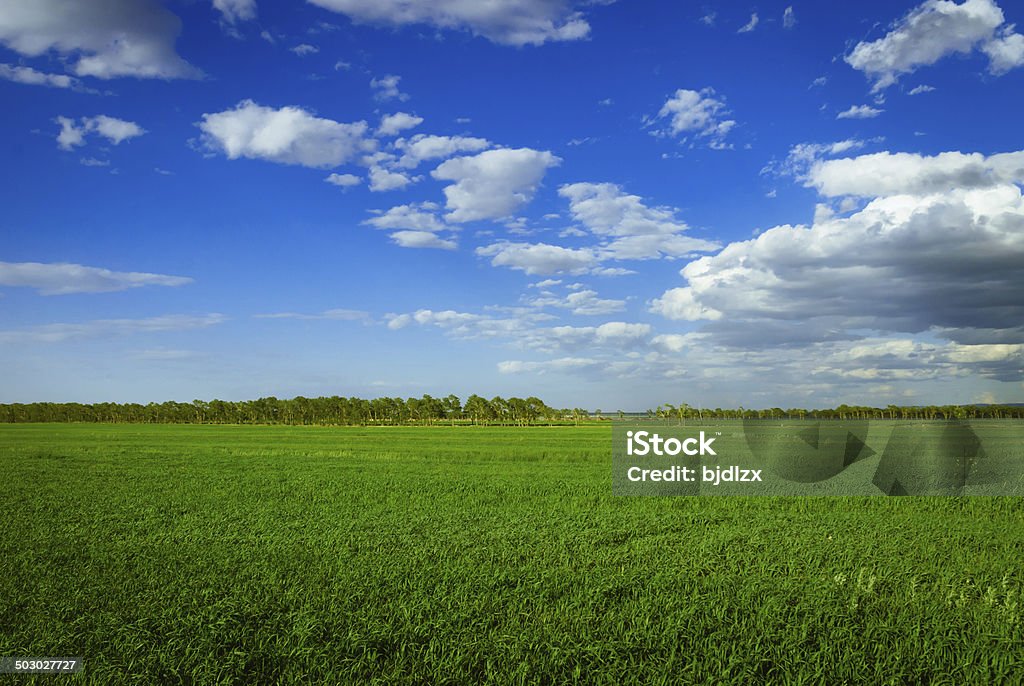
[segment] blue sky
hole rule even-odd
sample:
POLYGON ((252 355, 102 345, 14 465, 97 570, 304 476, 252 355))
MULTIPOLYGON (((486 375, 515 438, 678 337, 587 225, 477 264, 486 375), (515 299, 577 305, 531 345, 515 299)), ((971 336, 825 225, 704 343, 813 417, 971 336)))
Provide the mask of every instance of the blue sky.
POLYGON ((691 3, 546 0, 313 0, 309 2, 108 0, 0 2, 0 358, 5 369, 0 402, 243 399, 269 395, 539 395, 552 405, 639 410, 665 402, 707 406, 788 407, 1024 401, 1024 159, 1019 128, 1024 89, 1024 10, 1004 0, 839 3, 691 3))

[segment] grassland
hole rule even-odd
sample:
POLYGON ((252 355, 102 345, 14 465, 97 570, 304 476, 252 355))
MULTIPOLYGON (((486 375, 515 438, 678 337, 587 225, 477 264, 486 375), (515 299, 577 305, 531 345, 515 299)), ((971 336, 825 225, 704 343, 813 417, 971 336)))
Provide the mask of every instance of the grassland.
POLYGON ((797 683, 1018 683, 1024 668, 1024 505, 1016 498, 616 498, 611 495, 610 429, 606 426, 534 428, 363 428, 104 425, 13 425, 0 427, 0 656, 84 655, 86 671, 78 677, 38 677, 93 683, 797 683))

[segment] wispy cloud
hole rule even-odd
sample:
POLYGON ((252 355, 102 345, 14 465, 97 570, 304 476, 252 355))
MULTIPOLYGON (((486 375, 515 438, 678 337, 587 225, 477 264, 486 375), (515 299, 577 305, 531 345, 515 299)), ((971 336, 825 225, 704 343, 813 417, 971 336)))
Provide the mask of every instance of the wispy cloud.
POLYGON ((0 286, 26 287, 34 288, 43 295, 62 295, 78 293, 97 293, 118 291, 150 285, 167 286, 179 286, 192 283, 193 279, 189 277, 140 272, 122 272, 70 263, 48 263, 26 262, 20 263, 0 262, 0 286))
POLYGON ((56 323, 11 330, 0 330, 0 343, 7 344, 50 343, 58 343, 71 340, 116 337, 138 334, 176 331, 208 327, 225 322, 227 318, 217 312, 205 315, 168 315, 139 319, 109 319, 95 320, 79 323, 56 323))

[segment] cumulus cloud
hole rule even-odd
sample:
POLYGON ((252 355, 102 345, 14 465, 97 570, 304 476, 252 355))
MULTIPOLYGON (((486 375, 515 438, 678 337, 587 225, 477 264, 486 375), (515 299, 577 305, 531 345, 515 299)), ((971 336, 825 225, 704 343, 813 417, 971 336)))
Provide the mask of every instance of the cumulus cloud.
POLYGON ((379 101, 395 100, 404 101, 409 99, 408 95, 400 91, 398 87, 401 77, 396 75, 386 75, 380 78, 372 78, 370 84, 371 88, 374 92, 374 98, 379 101))
POLYGON ((95 320, 79 323, 55 323, 19 329, 0 331, 0 344, 57 343, 72 340, 185 330, 206 327, 222 323, 226 318, 218 312, 201 316, 181 315, 168 315, 137 319, 115 319, 95 320))
POLYGON ((397 112, 393 114, 383 116, 379 127, 376 132, 378 136, 394 136, 404 130, 416 127, 424 121, 423 118, 403 112, 397 112))
POLYGON ((421 177, 411 177, 403 173, 389 170, 379 166, 374 166, 369 169, 369 177, 370 181, 369 188, 372 192, 380 192, 403 189, 421 177))
POLYGON ((290 51, 299 56, 303 57, 311 54, 315 54, 319 52, 319 47, 309 44, 303 43, 290 48, 290 51))
POLYGON ((491 142, 482 138, 458 136, 444 136, 419 134, 408 139, 400 139, 395 142, 395 147, 403 153, 396 165, 409 169, 415 168, 423 162, 428 160, 446 158, 461 152, 477 152, 492 146, 491 142))
POLYGON ((528 303, 533 307, 552 307, 570 310, 574 315, 604 315, 619 312, 625 309, 626 300, 606 299, 598 298, 598 292, 588 289, 572 292, 563 297, 554 297, 548 296, 535 298, 528 303))
POLYGON ((795 16, 794 11, 792 6, 787 6, 784 11, 783 16, 783 24, 784 28, 789 29, 793 28, 797 22, 795 16))
POLYGON ((175 42, 181 29, 181 21, 157 0, 91 0, 87 2, 69 2, 65 0, 0 0, 0 43, 24 56, 37 57, 51 51, 71 60, 71 70, 78 76, 90 76, 103 79, 125 76, 144 78, 194 78, 202 75, 175 52, 175 42))
POLYGON ((881 114, 884 110, 865 105, 853 106, 837 114, 836 119, 863 119, 874 118, 881 114))
MULTIPOLYGON (((670 290, 651 303, 651 310, 674 320, 708 320, 703 329, 716 343, 751 349, 768 346, 805 346, 863 339, 867 330, 886 335, 936 336, 960 346, 1014 346, 1024 343, 1024 211, 1019 184, 1024 174, 1022 153, 986 156, 947 153, 933 157, 884 153, 845 160, 828 160, 812 171, 811 184, 818 180, 822 193, 860 193, 874 198, 848 217, 823 216, 811 226, 777 226, 750 240, 730 244, 718 254, 692 261, 681 272, 687 285, 670 290)), ((1011 348, 974 348, 945 356, 949 363, 966 363, 970 355, 1001 354, 1011 348)), ((1014 375, 1004 367, 989 367, 988 375, 1014 375)))
POLYGON ((922 84, 912 89, 907 93, 910 95, 916 95, 934 91, 937 89, 929 85, 922 84))
POLYGON ((951 54, 966 54, 980 48, 990 59, 989 71, 996 75, 1024 64, 1024 38, 1014 32, 1012 26, 1005 26, 1003 12, 993 0, 966 0, 959 4, 950 0, 926 0, 896 22, 891 30, 883 37, 875 41, 858 43, 845 58, 846 62, 873 81, 873 91, 880 91, 894 84, 901 75, 911 73, 923 66, 930 65, 951 54))
POLYGON ((33 288, 43 295, 61 295, 77 293, 95 293, 119 291, 148 285, 177 286, 192 283, 192 278, 141 272, 121 272, 69 263, 0 262, 0 285, 33 288))
POLYGON ((341 174, 333 173, 324 179, 325 182, 344 188, 355 186, 360 184, 362 180, 360 177, 353 174, 341 174))
POLYGON ((246 21, 255 19, 257 12, 257 8, 255 0, 213 0, 213 6, 221 13, 223 20, 231 24, 241 21, 246 21))
POLYGON ((699 334, 660 334, 651 338, 651 345, 656 348, 669 353, 679 353, 694 345, 701 339, 699 334))
POLYGON ((596 326, 545 326, 541 324, 551 317, 535 310, 518 310, 510 312, 508 316, 496 316, 448 310, 438 311, 422 309, 413 313, 388 316, 388 327, 395 330, 412 325, 436 327, 455 338, 469 340, 501 340, 513 346, 545 352, 574 351, 586 349, 604 350, 615 354, 644 345, 653 330, 649 324, 612 321, 596 326))
POLYGON ((708 241, 680 235, 689 227, 675 216, 676 209, 667 207, 647 207, 639 196, 626 193, 618 185, 610 183, 577 183, 560 186, 559 195, 569 200, 572 217, 587 227, 594 235, 610 239, 601 243, 600 250, 603 259, 648 259, 663 256, 679 256, 716 249, 718 245, 708 241))
POLYGON ((42 72, 32 68, 23 66, 15 66, 7 64, 0 64, 0 78, 23 84, 34 85, 40 85, 58 88, 81 88, 79 79, 61 74, 54 74, 42 72))
POLYGON ((720 312, 699 303, 696 299, 692 288, 674 288, 667 291, 659 298, 654 299, 651 303, 650 311, 670 319, 679 320, 696 321, 705 319, 712 320, 722 317, 720 312))
POLYGON ((576 9, 594 3, 565 0, 492 0, 486 3, 466 2, 462 0, 309 0, 321 7, 347 15, 357 22, 398 26, 414 24, 426 24, 447 29, 466 30, 500 44, 517 46, 542 44, 549 41, 565 41, 582 39, 588 35, 590 27, 582 13, 576 9))
POLYGON ((600 240, 592 246, 572 248, 544 243, 529 243, 501 241, 477 249, 477 255, 492 257, 491 264, 524 271, 527 275, 548 275, 566 272, 613 276, 634 273, 627 269, 600 266, 602 262, 610 260, 643 260, 664 257, 677 257, 718 249, 717 243, 682 235, 688 226, 676 217, 674 208, 646 206, 639 196, 625 193, 618 185, 609 183, 575 183, 561 186, 558 193, 569 201, 571 215, 588 229, 590 233, 572 228, 561 233, 581 237, 594 236, 600 240))
POLYGON ((1001 75, 1013 69, 1024 65, 1024 36, 1015 32, 1013 24, 1002 28, 994 39, 982 44, 982 50, 990 59, 989 71, 995 75, 1001 75))
POLYGON ((484 219, 496 219, 509 216, 530 201, 548 168, 558 165, 562 160, 547 151, 520 148, 489 150, 470 157, 458 157, 445 161, 431 173, 435 179, 455 182, 444 188, 448 213, 446 217, 449 221, 458 223, 484 219))
POLYGON ((375 147, 374 141, 366 139, 367 127, 366 122, 343 123, 320 117, 298 107, 284 107, 277 109, 259 105, 251 100, 243 100, 233 109, 202 115, 202 120, 196 124, 202 132, 201 142, 208 150, 222 153, 230 159, 247 158, 317 168, 331 168, 347 162, 362 153, 372 151, 375 147))
POLYGON ((648 337, 652 329, 648 324, 621 322, 615 321, 605 323, 596 327, 584 327, 562 326, 552 327, 545 332, 561 345, 569 348, 582 347, 594 345, 618 348, 630 347, 639 343, 648 337))
POLYGON ((425 203, 400 205, 391 208, 384 212, 362 222, 379 229, 405 229, 423 232, 439 231, 445 228, 444 224, 438 219, 435 213, 439 208, 435 203, 425 203))
POLYGON ((56 121, 62 127, 57 137, 58 147, 64 150, 70 150, 85 143, 85 137, 90 134, 96 134, 116 145, 126 140, 143 135, 147 132, 136 123, 104 115, 98 115, 93 117, 83 117, 77 122, 73 119, 61 116, 56 121))
POLYGON ((436 214, 439 207, 436 203, 425 202, 394 206, 385 212, 375 211, 376 215, 362 222, 377 229, 391 230, 390 239, 400 247, 417 248, 433 248, 451 250, 457 249, 457 242, 453 239, 444 239, 435 234, 447 228, 438 218, 436 214))
POLYGON ((680 137, 688 133, 708 140, 709 146, 715 149, 722 149, 729 147, 723 140, 736 124, 735 120, 722 118, 729 114, 723 99, 718 98, 713 88, 705 88, 700 91, 680 89, 666 101, 654 119, 648 119, 648 124, 664 119, 667 123, 667 128, 654 130, 656 134, 680 137))
POLYGON ((502 241, 490 245, 477 248, 476 253, 481 256, 492 257, 491 264, 495 266, 503 266, 522 271, 529 275, 549 275, 563 272, 574 273, 582 273, 597 264, 598 258, 594 251, 588 248, 575 249, 542 243, 531 244, 502 241))
POLYGON ((978 153, 946 152, 931 156, 909 153, 892 153, 887 151, 850 158, 820 160, 812 164, 803 179, 805 184, 827 197, 849 196, 872 197, 905 193, 918 194, 939 193, 960 188, 983 188, 1003 184, 1024 182, 1024 151, 996 154, 987 157, 978 153))
POLYGON ((449 250, 455 250, 458 244, 453 240, 442 239, 435 234, 427 231, 401 230, 390 233, 390 237, 399 247, 414 248, 431 248, 449 250))

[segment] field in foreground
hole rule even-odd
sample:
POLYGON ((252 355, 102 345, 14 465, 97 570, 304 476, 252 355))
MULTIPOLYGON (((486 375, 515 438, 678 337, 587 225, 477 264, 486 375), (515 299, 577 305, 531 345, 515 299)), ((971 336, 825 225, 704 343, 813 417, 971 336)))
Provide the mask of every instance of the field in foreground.
POLYGON ((611 495, 610 429, 606 426, 537 428, 365 428, 103 425, 0 425, 0 656, 84 656, 84 681, 99 683, 343 683, 348 682, 499 683, 1015 683, 1024 669, 1024 506, 1018 498, 616 498, 611 495))

